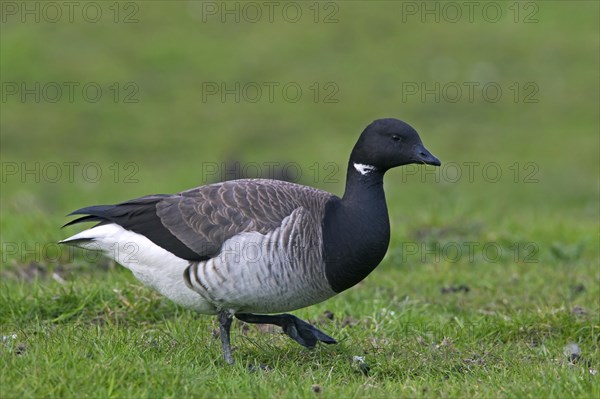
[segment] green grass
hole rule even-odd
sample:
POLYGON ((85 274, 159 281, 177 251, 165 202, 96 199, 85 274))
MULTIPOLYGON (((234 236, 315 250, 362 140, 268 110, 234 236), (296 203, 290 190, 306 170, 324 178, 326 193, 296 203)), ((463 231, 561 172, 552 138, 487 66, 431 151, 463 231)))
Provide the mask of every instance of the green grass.
MULTIPOLYGON (((23 23, 11 16, 1 27, 0 79, 5 82, 97 82, 104 87, 133 81, 139 88, 139 103, 68 101, 21 101, 15 96, 2 101, 0 111, 2 174, 1 200, 0 337, 0 395, 4 397, 580 397, 600 396, 599 141, 599 7, 597 2, 538 2, 537 23, 467 21, 438 23, 403 17, 400 2, 338 2, 337 23, 298 22, 221 23, 213 18, 204 24, 198 10, 202 3, 139 2, 138 24, 115 24, 108 16, 95 25, 78 19, 73 23, 23 23), (66 213, 86 205, 115 202, 151 193, 174 192, 208 182, 206 167, 233 156, 244 162, 296 162, 303 172, 300 181, 341 195, 347 156, 362 127, 382 115, 402 118, 416 127, 428 148, 444 162, 439 181, 415 168, 391 171, 385 179, 393 237, 385 260, 364 282, 324 303, 293 312, 339 340, 339 344, 306 351, 276 330, 235 324, 232 333, 236 366, 224 366, 215 319, 180 308, 140 284, 128 271, 92 254, 60 248, 54 243, 79 229, 60 230, 66 213), (301 101, 202 101, 203 82, 298 82, 306 92, 301 101), (496 82, 505 90, 501 101, 437 101, 417 96, 402 100, 403 83, 496 82), (533 82, 539 87, 538 103, 514 102, 510 84, 533 82), (338 86, 337 103, 314 102, 309 85, 333 82, 338 86), (503 174, 495 183, 481 169, 493 161, 503 174), (582 356, 572 363, 563 350, 575 342, 582 356), (103 173, 96 179, 80 173, 92 161, 103 173), (62 174, 54 180, 47 169, 52 161, 60 164, 62 174), (363 356, 370 372, 362 373, 353 356, 363 356), (71 180, 63 163, 80 162, 71 180), (451 165, 461 166, 461 178, 452 183, 451 165), (21 175, 21 170, 38 166, 40 173, 21 175), (467 163, 479 162, 470 181, 467 163)), ((302 3, 305 15, 310 15, 309 3, 302 3)), ((499 3, 507 14, 510 3, 499 3)), ((104 15, 113 15, 105 2, 104 15)))

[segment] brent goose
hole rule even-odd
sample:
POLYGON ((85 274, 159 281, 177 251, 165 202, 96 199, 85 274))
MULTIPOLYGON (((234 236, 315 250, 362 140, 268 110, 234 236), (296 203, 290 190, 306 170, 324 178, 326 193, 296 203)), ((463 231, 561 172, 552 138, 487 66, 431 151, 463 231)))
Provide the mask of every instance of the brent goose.
POLYGON ((64 225, 95 221, 97 225, 60 242, 87 249, 99 249, 132 272, 144 284, 155 289, 173 301, 201 313, 218 315, 224 360, 233 363, 230 345, 230 329, 233 317, 248 323, 265 323, 280 326, 287 335, 305 347, 314 347, 318 341, 330 344, 337 343, 334 339, 311 325, 290 314, 272 314, 298 309, 321 302, 353 286, 365 278, 382 260, 389 245, 390 227, 383 185, 383 174, 391 168, 409 164, 441 165, 440 161, 425 148, 417 132, 405 122, 392 118, 375 120, 363 131, 350 155, 345 192, 342 198, 321 190, 284 181, 260 179, 243 179, 207 185, 172 195, 150 195, 113 205, 91 206, 74 211, 69 215, 84 215, 64 225))

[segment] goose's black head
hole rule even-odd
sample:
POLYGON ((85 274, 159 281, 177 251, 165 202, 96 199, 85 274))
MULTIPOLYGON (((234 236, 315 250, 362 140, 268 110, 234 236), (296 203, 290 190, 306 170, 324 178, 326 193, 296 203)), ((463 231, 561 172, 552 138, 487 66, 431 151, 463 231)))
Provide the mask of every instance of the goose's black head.
POLYGON ((357 169, 370 170, 374 168, 379 171, 384 172, 391 168, 409 164, 426 164, 440 166, 441 162, 425 148, 417 132, 409 124, 397 119, 388 118, 376 120, 366 127, 359 138, 351 154, 350 162, 354 164, 357 169))

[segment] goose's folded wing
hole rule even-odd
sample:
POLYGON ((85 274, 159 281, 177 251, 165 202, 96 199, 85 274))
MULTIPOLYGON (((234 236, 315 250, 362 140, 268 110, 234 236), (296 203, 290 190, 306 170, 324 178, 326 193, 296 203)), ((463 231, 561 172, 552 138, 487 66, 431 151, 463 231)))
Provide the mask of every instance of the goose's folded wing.
POLYGON ((102 224, 115 223, 129 230, 145 236, 156 244, 182 258, 195 261, 208 259, 218 254, 223 243, 228 239, 242 232, 255 231, 265 234, 279 226, 282 220, 299 207, 308 206, 316 210, 323 206, 331 194, 308 187, 286 182, 270 180, 239 180, 204 186, 172 195, 151 195, 113 205, 94 206, 80 209, 70 214, 86 215, 71 222, 66 225, 90 221, 98 221, 102 224))

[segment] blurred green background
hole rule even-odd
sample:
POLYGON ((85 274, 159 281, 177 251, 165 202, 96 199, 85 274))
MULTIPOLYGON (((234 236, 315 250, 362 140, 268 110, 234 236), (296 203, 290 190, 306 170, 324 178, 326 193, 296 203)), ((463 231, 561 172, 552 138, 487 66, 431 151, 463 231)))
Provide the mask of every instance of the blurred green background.
MULTIPOLYGON (((435 227, 477 225, 494 239, 506 229, 528 242, 576 244, 568 231, 598 232, 599 76, 598 2, 582 2, 458 3, 414 2, 292 2, 268 6, 259 2, 154 2, 78 3, 71 9, 61 3, 3 2, 1 76, 2 240, 20 245, 18 251, 4 246, 3 264, 26 263, 40 254, 27 252, 28 243, 54 243, 68 234, 58 229, 67 213, 85 205, 116 202, 151 193, 171 193, 223 178, 225 161, 238 160, 240 170, 268 172, 268 162, 279 162, 295 180, 342 195, 347 157, 359 133, 374 118, 398 117, 416 126, 428 148, 445 163, 440 169, 411 167, 389 173, 385 182, 396 241, 406 239, 411 230, 423 225, 435 227), (553 221, 551 234, 542 221, 553 221)), ((597 237, 585 235, 587 248, 597 251, 597 237)))
MULTIPOLYGON (((0 41, 1 228, 2 334, 17 332, 32 357, 4 356, 12 396, 111 395, 114 378, 133 364, 126 355, 138 356, 142 365, 156 360, 158 376, 164 371, 162 354, 149 361, 137 344, 103 360, 111 366, 117 357, 123 362, 100 375, 78 363, 65 369, 75 377, 55 382, 74 336, 69 326, 80 326, 95 338, 96 319, 106 320, 105 332, 120 333, 120 323, 131 322, 126 334, 146 334, 147 327, 171 330, 173 334, 204 349, 181 356, 171 378, 156 378, 178 386, 152 396, 190 395, 191 355, 214 360, 214 376, 221 376, 218 345, 207 339, 210 321, 181 310, 143 289, 126 270, 112 269, 108 277, 101 261, 58 249, 55 243, 80 229, 60 230, 68 212, 88 205, 117 202, 152 193, 172 193, 227 177, 223 162, 238 161, 241 170, 266 172, 271 161, 288 167, 289 178, 342 195, 348 156, 361 130, 375 118, 397 117, 415 126, 429 150, 443 161, 442 167, 408 167, 389 171, 385 184, 392 227, 392 241, 385 261, 360 287, 301 313, 306 319, 327 310, 359 319, 360 328, 336 327, 335 333, 350 341, 324 356, 318 351, 310 361, 318 375, 338 363, 373 343, 368 320, 393 320, 373 335, 389 341, 391 355, 371 354, 382 380, 371 380, 384 398, 397 391, 389 380, 426 374, 440 389, 428 391, 414 378, 415 390, 402 391, 405 396, 454 396, 468 392, 485 396, 563 396, 571 392, 588 398, 599 385, 584 366, 581 379, 556 365, 565 344, 576 341, 597 370, 599 295, 599 137, 600 3, 594 1, 456 2, 232 2, 166 1, 70 3, 2 1, 0 41), (496 352, 498 369, 481 368, 468 384, 472 391, 455 384, 449 392, 442 376, 448 366, 435 355, 441 338, 430 345, 434 362, 421 362, 422 341, 398 333, 401 324, 416 320, 435 325, 478 324, 476 335, 456 337, 458 365, 472 349, 496 352), (475 259, 438 250, 476 241, 475 259), (420 250, 407 254, 407 243, 437 245, 438 253, 420 250), (489 242, 504 253, 491 261, 480 249, 489 242), (31 334, 58 325, 55 347, 41 342, 53 333, 31 334), (79 369, 95 376, 81 392, 79 369), (35 370, 37 384, 30 385, 31 371, 41 362, 47 367, 35 370), (470 294, 453 294, 452 287, 470 287, 470 294), (382 305, 397 310, 398 317, 390 319, 382 305), (514 387, 506 382, 507 374, 521 380, 514 387), (45 270, 56 270, 59 277, 45 279, 45 270), (543 338, 529 340, 529 327, 543 338), (408 363, 395 355, 409 355, 408 363)), ((268 354, 242 342, 242 359, 260 356, 284 370, 305 354, 292 346, 281 355, 277 343, 268 354)), ((328 384, 341 396, 350 396, 364 381, 343 371, 328 384)), ((117 382, 116 396, 146 396, 145 377, 117 382)), ((304 374, 288 379, 284 371, 282 381, 312 396, 304 374)), ((90 339, 96 345, 113 347, 111 339, 90 339)), ((217 396, 235 395, 223 388, 217 396)))
MULTIPOLYGON (((460 17, 443 3, 377 2, 296 3, 269 8, 261 3, 153 2, 77 5, 70 15, 65 5, 54 9, 38 2, 16 3, 16 11, 4 4, 2 31, 2 213, 3 239, 23 239, 12 228, 10 221, 40 211, 44 219, 60 225, 64 214, 82 205, 118 201, 154 192, 174 192, 208 182, 206 167, 233 157, 243 162, 295 162, 302 167, 302 181, 341 195, 348 154, 358 134, 373 118, 398 117, 414 125, 431 151, 454 169, 442 169, 438 185, 431 174, 424 182, 421 175, 401 177, 403 172, 394 171, 386 178, 392 215, 401 217, 420 212, 452 218, 472 218, 487 209, 514 221, 524 214, 542 212, 548 217, 598 221, 598 4, 594 2, 497 3, 490 9, 480 5, 472 10, 458 2, 460 17), (503 173, 498 182, 487 182, 483 165, 495 161, 503 173), (291 83, 303 90, 298 102, 287 101, 282 87, 291 83), (496 102, 488 101, 482 87, 491 82, 503 91, 496 102), (326 162, 340 165, 334 179, 324 180, 326 162), (239 96, 221 93, 221 84, 230 90, 240 84, 239 96), (469 182, 467 162, 480 162, 469 182), (269 98, 266 82, 274 82, 273 98, 269 98), (311 166, 316 162, 322 173, 316 178, 311 166), (471 99, 465 81, 476 85, 471 99), (65 82, 75 82, 72 99, 65 82), (103 90, 94 103, 96 86, 103 90), (263 89, 261 96, 253 89, 258 85, 263 89), (219 93, 205 91, 217 85, 219 93), (80 162, 70 169, 66 162, 80 162), (524 180, 532 172, 532 184, 524 180), (463 175, 453 182, 457 170, 463 175)), ((48 240, 63 237, 57 230, 48 240)))

